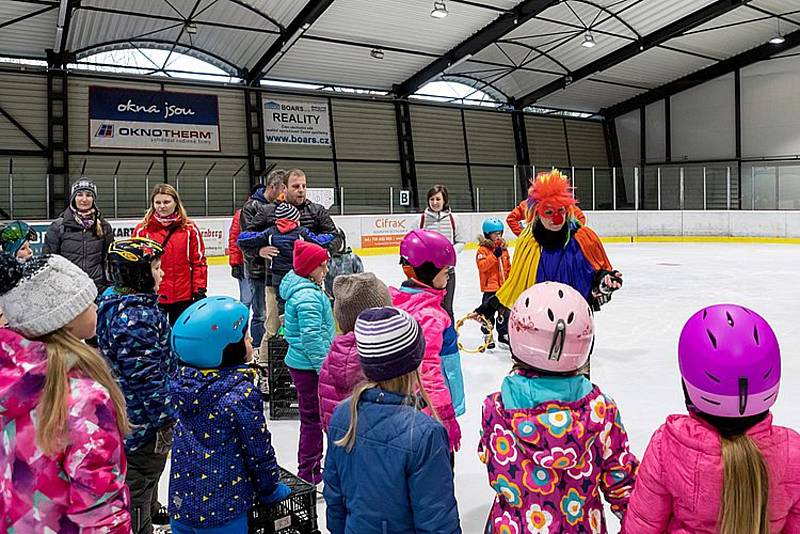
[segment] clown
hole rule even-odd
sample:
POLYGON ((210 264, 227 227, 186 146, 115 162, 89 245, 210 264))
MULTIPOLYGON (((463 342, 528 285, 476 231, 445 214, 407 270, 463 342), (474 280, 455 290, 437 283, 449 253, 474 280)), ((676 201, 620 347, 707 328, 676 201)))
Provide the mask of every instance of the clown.
POLYGON ((597 234, 581 222, 577 216, 578 210, 568 178, 557 169, 538 174, 529 191, 525 227, 518 239, 510 273, 504 284, 497 292, 495 301, 490 301, 475 311, 482 314, 487 306, 494 308, 511 308, 523 291, 537 283, 549 281, 567 284, 577 290, 595 311, 611 299, 611 293, 622 286, 622 273, 613 269, 597 234))

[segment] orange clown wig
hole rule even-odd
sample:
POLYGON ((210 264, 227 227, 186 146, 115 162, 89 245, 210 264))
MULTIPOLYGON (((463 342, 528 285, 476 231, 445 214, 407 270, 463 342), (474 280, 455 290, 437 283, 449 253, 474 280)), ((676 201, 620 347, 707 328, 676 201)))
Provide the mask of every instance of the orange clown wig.
MULTIPOLYGON (((560 219, 564 217, 575 218, 575 207, 577 203, 568 177, 554 168, 549 172, 539 173, 529 189, 528 206, 526 217, 526 223, 530 223, 535 217, 545 215, 560 219), (563 215, 559 216, 559 211, 564 208, 563 215)), ((554 220, 558 223, 562 221, 554 220)))

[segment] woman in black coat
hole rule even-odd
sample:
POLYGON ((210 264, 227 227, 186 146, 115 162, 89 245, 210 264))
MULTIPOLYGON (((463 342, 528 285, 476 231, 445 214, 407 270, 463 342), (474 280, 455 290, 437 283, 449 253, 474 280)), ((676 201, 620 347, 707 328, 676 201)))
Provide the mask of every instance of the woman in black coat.
POLYGON ((44 253, 57 254, 63 256, 79 267, 93 279, 100 295, 110 285, 105 272, 106 255, 110 244, 114 240, 112 227, 102 216, 96 206, 97 186, 90 180, 81 177, 71 188, 69 207, 51 224, 46 234, 43 249, 44 253))

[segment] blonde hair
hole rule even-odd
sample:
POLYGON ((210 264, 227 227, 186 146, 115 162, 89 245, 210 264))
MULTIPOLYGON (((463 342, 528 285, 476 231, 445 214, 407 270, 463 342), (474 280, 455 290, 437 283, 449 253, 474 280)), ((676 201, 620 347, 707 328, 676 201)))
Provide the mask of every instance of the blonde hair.
POLYGON ((415 395, 417 388, 425 404, 430 408, 434 418, 439 419, 423 385, 418 369, 387 381, 373 381, 367 380, 357 385, 352 394, 350 408, 350 425, 344 436, 335 442, 336 446, 344 447, 349 453, 355 444, 357 434, 358 418, 358 406, 362 395, 367 389, 377 388, 411 397, 415 399, 414 405, 415 409, 421 409, 419 398, 415 395))
POLYGON ((743 434, 731 437, 721 436, 722 454, 724 468, 722 498, 719 519, 720 534, 769 534, 768 508, 769 488, 768 472, 762 454, 755 444, 747 435, 743 434))
POLYGON ((123 437, 131 430, 127 416, 125 398, 103 357, 68 331, 62 328, 37 339, 46 345, 48 358, 48 366, 42 395, 37 407, 37 415, 39 422, 36 436, 38 444, 46 455, 53 455, 61 451, 66 446, 69 392, 69 383, 68 372, 73 368, 77 368, 87 377, 97 382, 107 390, 115 407, 117 427, 123 437))
POLYGON ((153 204, 155 196, 159 194, 169 195, 173 198, 176 204, 176 211, 178 214, 179 223, 182 228, 184 228, 188 226, 190 222, 186 211, 175 188, 168 184, 160 184, 155 186, 150 195, 150 205, 144 216, 142 224, 144 227, 148 226, 155 215, 155 211, 153 204))

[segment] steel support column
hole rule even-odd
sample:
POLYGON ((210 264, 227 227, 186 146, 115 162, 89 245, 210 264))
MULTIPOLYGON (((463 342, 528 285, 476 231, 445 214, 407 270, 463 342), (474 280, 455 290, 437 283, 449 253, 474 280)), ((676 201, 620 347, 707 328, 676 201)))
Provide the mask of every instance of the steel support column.
POLYGON ((252 88, 248 87, 244 90, 246 130, 245 131, 247 140, 249 182, 251 189, 256 183, 266 172, 266 161, 263 122, 263 112, 261 92, 252 88))
POLYGON ((48 114, 47 118, 48 132, 47 154, 48 158, 48 192, 49 196, 48 203, 49 208, 48 217, 53 218, 59 213, 66 208, 69 194, 69 161, 68 138, 68 78, 64 63, 64 55, 48 51, 47 88, 47 100, 48 114))
POLYGON ((419 193, 417 181, 413 140, 410 107, 408 101, 395 101, 394 105, 395 109, 396 126, 400 164, 401 168, 401 181, 403 189, 411 190, 411 196, 412 204, 415 209, 419 209, 419 193))

